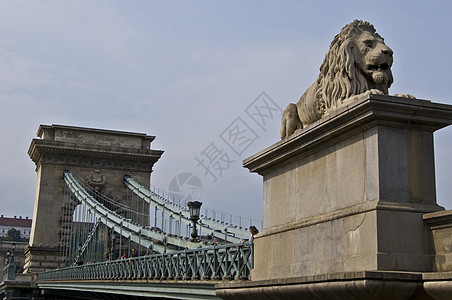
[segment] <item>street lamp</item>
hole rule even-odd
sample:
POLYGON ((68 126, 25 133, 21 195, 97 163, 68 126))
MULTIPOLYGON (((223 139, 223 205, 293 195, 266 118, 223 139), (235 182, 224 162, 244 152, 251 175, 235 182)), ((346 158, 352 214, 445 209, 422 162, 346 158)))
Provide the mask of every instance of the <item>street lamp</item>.
POLYGON ((6 268, 8 264, 9 265, 11 257, 11 253, 10 250, 8 250, 6 251, 5 262, 5 266, 6 268))
POLYGON ((7 250, 6 255, 5 262, 5 266, 6 274, 4 278, 6 280, 15 280, 16 266, 14 260, 14 252, 16 247, 16 243, 14 241, 12 244, 12 251, 7 250))
POLYGON ((192 238, 192 240, 197 240, 196 239, 198 236, 196 225, 198 220, 199 220, 200 210, 202 204, 203 203, 198 201, 194 201, 192 202, 188 202, 187 205, 189 209, 190 216, 190 220, 191 220, 193 224, 191 236, 192 238))
POLYGON ((14 240, 12 243, 12 255, 11 253, 12 258, 12 262, 14 262, 14 256, 16 247, 16 243, 14 240))

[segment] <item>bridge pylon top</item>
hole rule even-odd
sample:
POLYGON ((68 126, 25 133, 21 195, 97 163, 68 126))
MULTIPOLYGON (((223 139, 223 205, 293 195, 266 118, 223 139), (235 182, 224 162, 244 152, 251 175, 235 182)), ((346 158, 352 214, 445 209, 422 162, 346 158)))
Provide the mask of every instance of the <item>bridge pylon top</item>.
POLYGON ((37 166, 42 163, 57 164, 65 164, 74 167, 97 167, 121 169, 125 169, 131 171, 138 171, 151 170, 153 165, 162 155, 164 151, 151 149, 151 143, 156 137, 142 133, 138 133, 71 126, 52 124, 54 125, 40 125, 37 134, 38 138, 33 139, 29 149, 28 153, 37 166))

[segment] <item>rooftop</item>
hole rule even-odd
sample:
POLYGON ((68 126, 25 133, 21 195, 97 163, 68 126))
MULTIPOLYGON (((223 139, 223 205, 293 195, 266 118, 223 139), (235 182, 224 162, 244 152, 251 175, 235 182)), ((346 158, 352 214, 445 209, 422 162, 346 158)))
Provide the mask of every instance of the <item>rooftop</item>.
POLYGON ((0 217, 0 226, 22 227, 30 227, 31 229, 32 220, 27 217, 23 218, 22 216, 16 217, 18 216, 14 216, 14 218, 6 217, 5 218, 2 214, 0 217))

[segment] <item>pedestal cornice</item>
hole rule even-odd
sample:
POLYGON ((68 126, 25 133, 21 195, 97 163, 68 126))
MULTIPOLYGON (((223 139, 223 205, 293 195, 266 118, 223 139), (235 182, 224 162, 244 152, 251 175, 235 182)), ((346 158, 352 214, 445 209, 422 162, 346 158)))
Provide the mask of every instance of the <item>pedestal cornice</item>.
POLYGON ((275 166, 279 168, 292 162, 329 146, 348 137, 376 126, 385 126, 410 129, 414 129, 431 132, 452 124, 452 105, 433 103, 427 100, 413 99, 382 95, 368 95, 349 104, 339 109, 330 115, 310 125, 289 137, 244 160, 243 165, 251 171, 264 175, 275 166))

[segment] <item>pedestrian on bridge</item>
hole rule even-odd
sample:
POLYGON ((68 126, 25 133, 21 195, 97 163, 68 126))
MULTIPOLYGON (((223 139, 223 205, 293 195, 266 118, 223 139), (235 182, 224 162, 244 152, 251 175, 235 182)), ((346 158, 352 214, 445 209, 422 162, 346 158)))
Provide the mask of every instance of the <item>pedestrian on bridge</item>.
POLYGON ((137 255, 135 248, 132 248, 130 256, 130 258, 136 257, 137 255))
POLYGON ((242 240, 242 244, 246 243, 244 242, 249 242, 250 243, 254 241, 254 236, 258 234, 259 233, 258 229, 254 226, 250 226, 249 229, 249 230, 251 234, 250 239, 249 237, 248 241, 244 240, 243 242, 242 240))

